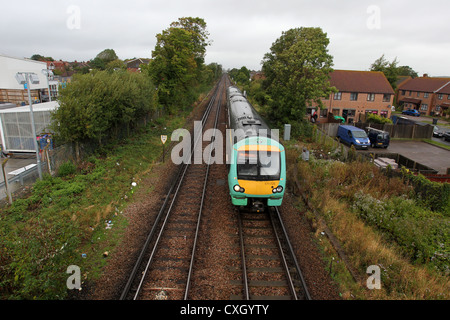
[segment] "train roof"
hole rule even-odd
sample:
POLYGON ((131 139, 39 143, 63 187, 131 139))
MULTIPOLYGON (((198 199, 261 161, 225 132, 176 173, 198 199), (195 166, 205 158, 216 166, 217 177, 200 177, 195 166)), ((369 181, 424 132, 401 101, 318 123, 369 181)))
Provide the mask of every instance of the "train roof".
POLYGON ((237 87, 232 86, 227 89, 227 94, 229 110, 230 125, 233 130, 235 130, 235 136, 238 142, 239 141, 247 137, 258 136, 265 136, 270 138, 270 128, 252 106, 237 87))

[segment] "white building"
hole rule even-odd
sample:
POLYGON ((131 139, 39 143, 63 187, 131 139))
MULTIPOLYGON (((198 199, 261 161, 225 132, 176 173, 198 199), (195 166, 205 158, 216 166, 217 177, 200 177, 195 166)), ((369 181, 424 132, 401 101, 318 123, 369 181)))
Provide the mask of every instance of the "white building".
POLYGON ((29 105, 27 91, 24 87, 24 85, 20 85, 17 81, 15 77, 18 72, 34 72, 39 78, 39 84, 31 84, 30 87, 32 100, 36 102, 41 102, 41 93, 45 93, 47 96, 48 87, 47 78, 42 72, 43 69, 47 69, 47 63, 43 62, 26 59, 12 57, 0 54, 0 103, 5 102, 15 103, 17 105, 29 105))

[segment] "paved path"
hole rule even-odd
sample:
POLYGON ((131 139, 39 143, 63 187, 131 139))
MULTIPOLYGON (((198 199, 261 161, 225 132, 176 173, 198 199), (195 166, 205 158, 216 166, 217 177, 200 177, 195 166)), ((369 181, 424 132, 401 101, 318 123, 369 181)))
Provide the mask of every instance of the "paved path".
POLYGON ((450 168, 450 151, 424 142, 416 141, 394 141, 396 140, 390 142, 388 149, 378 149, 370 148, 368 152, 379 153, 397 153, 436 170, 441 174, 446 174, 448 168, 450 168))

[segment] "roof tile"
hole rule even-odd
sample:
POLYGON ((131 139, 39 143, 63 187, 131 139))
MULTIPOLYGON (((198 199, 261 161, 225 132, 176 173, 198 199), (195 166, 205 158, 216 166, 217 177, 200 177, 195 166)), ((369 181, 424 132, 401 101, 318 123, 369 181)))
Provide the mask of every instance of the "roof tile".
POLYGON ((370 71, 361 71, 339 70, 335 70, 329 75, 331 76, 330 81, 331 85, 336 87, 340 92, 376 93, 394 94, 392 87, 385 76, 382 72, 370 71))

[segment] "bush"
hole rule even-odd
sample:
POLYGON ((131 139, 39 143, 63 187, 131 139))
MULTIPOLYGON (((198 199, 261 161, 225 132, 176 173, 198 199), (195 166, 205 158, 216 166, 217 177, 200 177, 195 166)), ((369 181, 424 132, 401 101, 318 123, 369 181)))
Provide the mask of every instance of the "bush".
POLYGON ((402 170, 403 177, 413 185, 415 194, 418 201, 424 205, 430 207, 434 211, 438 211, 443 213, 448 216, 450 216, 450 183, 441 183, 430 181, 420 174, 416 176, 403 167, 402 170))
POLYGON ((60 166, 58 169, 58 175, 59 177, 63 177, 74 174, 76 172, 76 168, 74 164, 70 161, 68 161, 64 163, 60 165, 60 166))
POLYGON ((367 115, 367 120, 366 118, 367 123, 385 124, 386 123, 390 124, 394 123, 389 119, 381 116, 369 113, 367 115))
POLYGON ((450 239, 447 237, 450 232, 450 226, 443 215, 429 211, 417 205, 413 200, 402 197, 395 197, 385 200, 379 200, 361 192, 357 192, 355 196, 353 207, 359 216, 370 225, 379 229, 391 239, 398 243, 402 251, 415 263, 430 263, 442 272, 446 273, 450 271, 448 268, 450 255, 449 249, 450 245, 450 239))

